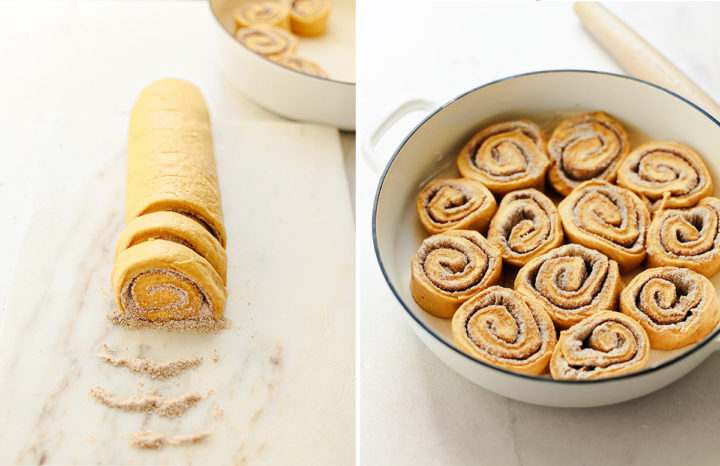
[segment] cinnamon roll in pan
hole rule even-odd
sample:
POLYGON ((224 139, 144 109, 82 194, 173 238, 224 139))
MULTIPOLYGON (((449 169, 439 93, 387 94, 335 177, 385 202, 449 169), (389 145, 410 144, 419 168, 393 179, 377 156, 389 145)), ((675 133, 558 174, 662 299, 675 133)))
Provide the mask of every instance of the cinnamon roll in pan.
POLYGON ((420 220, 424 228, 431 234, 435 234, 450 230, 476 230, 482 232, 486 231, 492 217, 496 210, 497 206, 495 199, 490 191, 480 182, 466 178, 439 178, 431 181, 421 190, 416 199, 416 208, 420 220))
POLYGON ((493 286, 479 293, 460 307, 452 318, 452 333, 455 344, 468 354, 495 366, 514 371, 537 375, 546 372, 556 341, 556 333, 551 320, 545 311, 529 306, 521 295, 510 289, 497 286, 493 286))
POLYGON ((550 164, 546 151, 546 141, 541 129, 534 123, 528 120, 517 120, 494 124, 478 132, 462 149, 457 159, 457 167, 462 176, 480 181, 494 193, 500 195, 519 189, 532 187, 540 189, 544 187, 545 175, 550 164))
POLYGON ((466 230, 452 230, 432 236, 424 240, 412 260, 410 290, 417 304, 426 311, 438 317, 450 318, 461 304, 482 290, 499 282, 501 278, 502 259, 498 250, 493 246, 478 232, 466 230))

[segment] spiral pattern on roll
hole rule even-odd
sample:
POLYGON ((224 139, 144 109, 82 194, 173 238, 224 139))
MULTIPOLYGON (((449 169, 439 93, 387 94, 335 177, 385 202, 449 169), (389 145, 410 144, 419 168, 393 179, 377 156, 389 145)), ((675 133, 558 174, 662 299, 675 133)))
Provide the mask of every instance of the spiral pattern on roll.
POLYGON ((451 317, 460 305, 475 294, 500 280, 502 261, 498 250, 493 246, 478 232, 465 230, 443 232, 425 239, 412 260, 411 292, 416 302, 425 310, 436 316, 447 318, 451 317))
POLYGON ((604 311, 588 317, 566 330, 561 332, 550 362, 550 370, 552 377, 556 379, 587 380, 620 376, 640 369, 646 364, 649 357, 650 348, 648 336, 643 328, 636 320, 618 312, 604 311))
POLYGON ((713 276, 720 268, 720 199, 710 197, 704 199, 694 207, 686 209, 668 209, 655 213, 647 234, 647 262, 649 267, 671 266, 688 268, 709 277, 713 276))
POLYGON ((659 267, 644 271, 636 276, 628 285, 622 293, 620 302, 622 312, 638 321, 647 332, 652 348, 667 350, 678 348, 701 341, 715 328, 720 320, 720 306, 713 286, 709 279, 702 275, 686 268, 670 267, 659 267))
POLYGON ((236 32, 235 37, 244 45, 249 49, 262 55, 272 60, 278 60, 293 53, 297 46, 297 39, 285 30, 277 27, 258 26, 242 28, 236 32))
POLYGON ((307 74, 327 79, 329 77, 326 70, 318 64, 310 60, 296 56, 288 56, 277 60, 277 63, 288 68, 307 74))
POLYGON ((485 231, 496 209, 497 205, 492 193, 481 183, 467 178, 439 178, 431 181, 420 192, 416 200, 416 209, 423 227, 431 234, 435 234, 450 230, 470 230, 485 231))
POLYGON ((595 112, 577 116, 563 121, 554 131, 548 144, 548 154, 554 162, 549 171, 548 178, 554 189, 565 196, 581 183, 590 179, 601 179, 611 182, 615 180, 619 164, 630 151, 630 142, 626 132, 622 126, 603 112, 595 112))
POLYGON ((455 344, 468 354, 497 367, 530 374, 540 374, 546 371, 556 340, 556 334, 551 320, 545 312, 528 306, 522 296, 512 290, 498 286, 493 286, 478 294, 461 306, 455 314, 452 321, 452 331, 455 344))
POLYGON ((463 148, 457 160, 458 169, 462 176, 480 181, 495 194, 502 194, 519 189, 533 187, 541 189, 544 185, 544 178, 550 163, 546 153, 546 144, 544 136, 540 128, 529 120, 518 120, 494 124, 478 132, 463 148))
POLYGON ((513 265, 520 266, 562 244, 563 240, 563 231, 557 209, 551 200, 541 192, 531 188, 512 192, 504 196, 496 213, 491 222, 488 234, 488 240, 500 250, 504 260, 513 265))
POLYGON ((272 26, 281 28, 290 31, 290 12, 285 6, 278 2, 268 1, 263 2, 257 2, 245 3, 236 8, 233 15, 237 28, 243 28, 257 26, 272 26))
POLYGON ((650 222, 650 215, 646 206, 635 194, 628 190, 601 180, 591 180, 583 183, 573 190, 570 195, 561 201, 558 208, 566 235, 571 241, 599 251, 618 262, 622 272, 629 271, 638 265, 645 257, 645 244, 646 229, 650 222))
POLYGON ((632 151, 620 166, 617 177, 618 185, 628 188, 648 201, 652 210, 693 206, 703 198, 712 194, 713 186, 709 171, 699 154, 687 146, 673 142, 649 142, 638 147, 632 151))
POLYGON ((616 309, 620 292, 624 286, 617 263, 598 251, 575 244, 567 244, 533 260, 520 269, 515 280, 515 290, 526 297, 531 306, 545 310, 559 327, 567 328, 597 312, 616 309))

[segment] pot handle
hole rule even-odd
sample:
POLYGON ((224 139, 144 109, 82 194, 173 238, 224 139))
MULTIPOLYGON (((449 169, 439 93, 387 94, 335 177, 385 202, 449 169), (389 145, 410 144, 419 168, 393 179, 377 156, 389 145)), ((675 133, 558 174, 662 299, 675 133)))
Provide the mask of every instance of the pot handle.
POLYGON ((437 105, 429 100, 419 99, 416 99, 405 102, 399 106, 393 111, 379 124, 375 130, 368 133, 363 139, 361 143, 361 152, 367 166, 379 177, 387 161, 377 153, 376 148, 379 142, 393 126, 409 114, 416 112, 429 112, 435 109, 437 105))

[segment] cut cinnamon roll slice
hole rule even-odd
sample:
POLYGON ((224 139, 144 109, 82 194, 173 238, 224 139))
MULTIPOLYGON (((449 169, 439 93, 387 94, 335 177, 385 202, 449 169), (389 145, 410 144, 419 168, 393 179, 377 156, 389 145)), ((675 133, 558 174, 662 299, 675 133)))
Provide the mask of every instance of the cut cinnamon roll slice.
POLYGON ((661 267, 643 271, 632 280, 621 294, 621 311, 639 322, 648 334, 652 348, 667 350, 678 348, 701 341, 715 328, 720 320, 720 308, 714 287, 708 278, 689 269, 673 267, 661 267))
POLYGON ((541 129, 529 120, 518 120, 494 124, 478 132, 463 148, 457 160, 458 169, 462 176, 480 181, 495 194, 502 194, 519 189, 533 187, 540 189, 544 188, 544 178, 550 163, 546 153, 546 142, 541 129))
POLYGON ((480 182, 466 178, 441 178, 433 180, 422 189, 416 200, 416 209, 423 227, 431 234, 441 233, 448 230, 470 230, 485 231, 496 209, 497 205, 492 193, 480 182))
POLYGON ((327 79, 329 77, 327 71, 318 64, 310 60, 296 56, 288 56, 277 60, 277 63, 288 68, 307 74, 327 79))
POLYGON ((649 267, 671 266, 688 268, 709 277, 713 276, 720 268, 720 199, 709 197, 702 200, 694 207, 686 209, 667 209, 655 213, 647 234, 647 263, 649 267))
POLYGON ((557 209, 551 200, 539 191, 533 188, 511 192, 504 196, 497 211, 491 222, 488 234, 488 240, 500 250, 504 260, 508 263, 517 266, 521 266, 533 259, 563 244, 563 231, 557 209))
POLYGON ((310 37, 322 35, 326 31, 328 17, 330 9, 330 0, 291 0, 290 6, 292 31, 297 35, 310 37))
POLYGON ((200 318, 213 318, 218 319, 222 317, 227 294, 221 276, 205 258, 190 248, 177 242, 160 239, 139 243, 119 253, 113 266, 112 281, 118 307, 127 315, 150 321, 161 321, 200 318))
POLYGON ((546 371, 556 342, 556 332, 551 320, 545 312, 528 305, 522 296, 510 289, 497 286, 493 286, 479 293, 460 307, 452 318, 452 332, 454 341, 458 347, 468 354, 489 364, 508 370, 530 374, 541 374, 546 371))
POLYGON ((519 270, 514 285, 516 291, 525 296, 531 307, 543 309, 560 328, 567 328, 596 313, 606 310, 613 310, 617 308, 619 295, 624 285, 617 263, 598 251, 576 244, 567 244, 531 261, 519 270))
POLYGON ((282 28, 266 26, 253 26, 239 29, 234 36, 249 49, 262 55, 272 60, 276 61, 295 52, 297 45, 297 39, 282 28))
POLYGON ((262 2, 254 2, 242 4, 234 11, 233 15, 237 29, 261 25, 278 27, 290 31, 290 13, 288 9, 279 2, 268 1, 262 2))
POLYGON ((640 370, 648 361, 650 350, 649 339, 644 329, 637 321, 619 312, 604 311, 590 316, 566 330, 561 332, 550 362, 550 371, 553 379, 587 380, 614 377, 640 370))
POLYGON ((611 184, 602 180, 591 180, 583 183, 577 187, 559 204, 558 208, 565 234, 571 241, 599 251, 618 262, 622 273, 634 269, 644 258, 646 253, 645 246, 646 230, 650 222, 650 215, 648 209, 638 196, 628 190, 611 184))
POLYGON ((502 260, 498 250, 493 246, 478 232, 466 230, 444 232, 425 239, 412 260, 411 269, 412 273, 410 287, 412 296, 421 308, 437 317, 450 318, 461 304, 482 290, 499 282, 501 275, 502 260))
POLYGON ((703 198, 712 194, 713 186, 709 172, 700 155, 689 147, 675 142, 649 142, 634 149, 623 162, 619 168, 617 180, 618 185, 628 188, 647 200, 652 210, 664 208, 691 207, 703 198))
POLYGON ((563 121, 554 131, 548 144, 548 154, 554 162, 548 173, 549 180, 554 189, 563 195, 567 195, 582 182, 591 179, 601 179, 611 182, 615 181, 619 164, 630 151, 630 142, 626 132, 622 126, 603 112, 600 111, 577 116, 563 121))

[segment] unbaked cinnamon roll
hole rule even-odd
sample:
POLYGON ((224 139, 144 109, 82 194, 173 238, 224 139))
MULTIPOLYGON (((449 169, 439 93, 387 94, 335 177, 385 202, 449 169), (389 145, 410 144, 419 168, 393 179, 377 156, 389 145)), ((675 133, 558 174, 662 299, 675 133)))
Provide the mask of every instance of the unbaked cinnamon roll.
POLYGON ((249 49, 275 61, 292 54, 296 50, 297 44, 297 39, 285 30, 277 27, 257 26, 239 29, 234 36, 244 45, 249 49))
POLYGON ((488 234, 488 240, 500 250, 504 260, 508 263, 516 266, 520 266, 562 244, 563 240, 563 231, 557 209, 550 199, 535 189, 530 188, 509 193, 504 196, 496 213, 492 220, 488 234))
POLYGON ((518 120, 494 124, 478 132, 463 148, 457 160, 458 169, 462 176, 480 181, 494 193, 501 195, 514 190, 532 187, 540 189, 544 188, 544 178, 550 163, 546 153, 546 142, 541 129, 529 120, 518 120))
POLYGON ((646 253, 645 246, 646 230, 650 222, 650 215, 647 208, 637 195, 630 191, 601 180, 589 180, 576 187, 559 205, 558 209, 566 236, 573 242, 598 250, 618 262, 622 273, 634 269, 644 258, 646 253))
POLYGON ((236 8, 233 15, 237 29, 261 25, 278 27, 290 31, 290 13, 288 9, 279 2, 270 1, 245 3, 236 8))
POLYGON ((290 68, 303 73, 327 79, 329 77, 327 71, 318 64, 310 60, 296 56, 288 56, 277 60, 277 63, 288 68, 290 68))
POLYGON ((460 307, 452 318, 452 333, 455 344, 468 354, 489 364, 508 370, 530 374, 541 374, 546 371, 556 340, 556 332, 551 320, 544 311, 528 306, 522 296, 510 289, 497 286, 493 286, 476 295, 460 307))
POLYGON ((700 201, 695 207, 684 209, 667 209, 655 213, 647 234, 647 263, 649 267, 671 266, 688 268, 709 277, 713 276, 720 268, 720 199, 709 197, 700 201))
POLYGON ((553 379, 562 379, 585 380, 614 377, 640 370, 648 361, 650 350, 649 339, 644 329, 636 320, 618 312, 604 311, 590 316, 566 330, 561 332, 550 362, 550 371, 553 379))
POLYGON ((560 247, 531 261, 520 269, 516 277, 514 286, 516 291, 525 296, 531 307, 545 310, 560 328, 567 328, 596 313, 606 310, 616 310, 619 296, 624 284, 621 277, 617 263, 598 251, 576 244, 569 244, 560 247))
POLYGON ((720 320, 720 307, 713 284, 704 276, 685 268, 669 267, 661 267, 643 271, 632 280, 621 294, 621 311, 639 322, 646 331, 652 348, 667 350, 678 348, 701 341, 715 328, 720 320))
POLYGON ((465 178, 441 178, 430 181, 420 192, 416 200, 416 209, 423 227, 431 234, 435 234, 450 230, 469 230, 486 231, 492 217, 496 210, 497 204, 491 192, 480 182, 465 178))
POLYGON ((493 246, 478 232, 466 230, 444 232, 425 239, 412 260, 412 274, 410 286, 413 297, 420 307, 433 315, 444 318, 450 318, 461 304, 482 290, 499 282, 501 275, 502 260, 498 250, 493 246))
POLYGON ((322 35, 326 31, 328 17, 330 9, 330 0, 291 0, 291 23, 292 31, 297 35, 310 37, 322 35))
POLYGON ((687 207, 695 205, 703 198, 712 194, 713 186, 709 172, 700 155, 687 146, 674 142, 649 142, 634 149, 623 162, 619 168, 617 180, 618 185, 628 188, 647 200, 652 210, 663 208, 687 207))
POLYGON ((549 156, 554 162, 548 173, 549 180, 554 189, 565 196, 581 183, 590 179, 601 179, 611 182, 615 181, 619 164, 630 151, 630 144, 627 133, 620 124, 601 111, 581 115, 565 120, 554 130, 548 145, 549 156))

